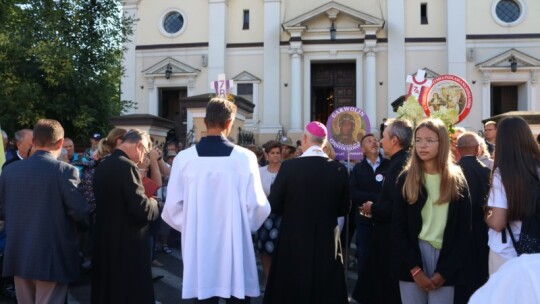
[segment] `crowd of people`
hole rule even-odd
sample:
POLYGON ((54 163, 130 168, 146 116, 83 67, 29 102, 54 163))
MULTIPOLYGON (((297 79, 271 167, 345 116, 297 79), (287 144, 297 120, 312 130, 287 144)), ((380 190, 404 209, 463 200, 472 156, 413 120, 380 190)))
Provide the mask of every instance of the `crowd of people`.
MULTIPOLYGON (((511 268, 538 264, 540 244, 529 221, 540 213, 537 202, 540 189, 540 150, 527 123, 521 117, 509 117, 497 122, 487 122, 482 136, 458 127, 452 133, 439 119, 427 119, 414 126, 402 119, 385 119, 380 134, 367 133, 359 139, 364 158, 349 165, 335 160, 326 127, 317 121, 309 122, 296 146, 287 138, 269 141, 262 145, 237 146, 228 139, 236 114, 236 106, 226 99, 214 98, 208 102, 204 122, 208 131, 198 144, 186 149, 173 140, 154 147, 149 133, 136 129, 113 128, 104 138, 100 133, 91 133, 91 146, 81 154, 76 153, 73 140, 66 137, 59 121, 41 118, 32 129, 23 129, 14 133, 14 149, 6 149, 6 160, 0 175, 0 249, 3 259, 3 287, 13 283, 18 303, 64 303, 70 282, 78 280, 81 268, 92 269, 91 303, 156 303, 151 266, 159 266, 155 252, 171 253, 169 246, 176 230, 180 240, 183 265, 182 298, 198 303, 248 303, 263 293, 263 303, 468 303, 485 303, 502 284, 511 284, 501 275, 515 273, 511 268), (348 294, 345 272, 352 264, 358 275, 352 294, 348 294), (257 258, 262 264, 262 277, 259 281, 257 258), (352 238, 356 251, 349 244, 352 238)), ((518 294, 521 300, 540 301, 539 296, 518 294)), ((531 279, 540 275, 538 270, 529 273, 531 279)))

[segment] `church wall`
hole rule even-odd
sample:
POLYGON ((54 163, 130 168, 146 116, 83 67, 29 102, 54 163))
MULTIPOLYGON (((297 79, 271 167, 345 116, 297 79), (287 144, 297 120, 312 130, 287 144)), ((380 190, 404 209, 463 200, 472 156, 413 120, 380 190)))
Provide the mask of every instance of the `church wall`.
POLYGON ((446 37, 446 31, 447 27, 446 24, 447 20, 446 13, 446 5, 445 1, 431 1, 427 2, 427 13, 428 24, 421 24, 421 4, 426 2, 425 0, 407 0, 405 6, 405 34, 406 38, 435 38, 446 37))
POLYGON ((236 1, 229 1, 228 10, 228 20, 227 43, 263 43, 264 25, 264 9, 262 1, 242 0, 238 0, 236 1), (250 17, 248 30, 243 30, 243 14, 244 10, 249 10, 250 17))
POLYGON ((505 34, 528 33, 539 33, 540 24, 537 16, 540 16, 540 1, 517 0, 525 5, 526 9, 525 10, 526 14, 524 17, 522 22, 514 26, 502 26, 498 24, 492 14, 492 5, 495 1, 467 1, 467 9, 468 13, 467 26, 467 31, 469 35, 492 34, 505 34))
MULTIPOLYGON (((261 47, 253 47, 251 48, 229 48, 227 54, 227 64, 228 70, 226 75, 228 80, 245 71, 264 81, 263 78, 264 73, 263 60, 263 51, 261 47)), ((264 90, 262 82, 257 84, 258 88, 256 92, 254 89, 254 94, 256 93, 258 102, 253 110, 258 115, 254 115, 259 121, 262 116, 264 109, 263 97, 264 90)), ((254 125, 257 125, 257 121, 253 121, 254 125)), ((235 82, 235 88, 237 85, 235 82)))
POLYGON ((376 73, 377 77, 376 81, 377 85, 376 102, 377 116, 371 119, 370 123, 378 129, 378 125, 379 126, 383 118, 387 117, 388 110, 389 106, 391 109, 390 103, 397 97, 390 96, 389 98, 387 88, 388 84, 387 77, 388 65, 388 61, 387 57, 388 55, 387 48, 387 44, 381 44, 376 48, 378 49, 377 56, 377 69, 376 73))
POLYGON ((140 45, 169 44, 186 43, 193 43, 208 42, 208 1, 178 0, 174 1, 160 0, 152 0, 150 1, 141 1, 139 7, 139 17, 138 28, 142 30, 137 30, 137 39, 140 45), (170 38, 163 35, 160 31, 159 27, 162 21, 162 15, 172 9, 178 9, 184 14, 185 29, 180 35, 170 38))

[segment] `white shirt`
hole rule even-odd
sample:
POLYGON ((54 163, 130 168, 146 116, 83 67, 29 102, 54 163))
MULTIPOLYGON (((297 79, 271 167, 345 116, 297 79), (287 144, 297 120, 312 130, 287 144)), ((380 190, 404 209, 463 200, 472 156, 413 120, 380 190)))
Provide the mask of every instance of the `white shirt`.
POLYGON ((519 257, 511 260, 502 265, 500 269, 489 278, 488 282, 475 292, 470 299, 469 304, 482 304, 486 303, 495 304, 520 303, 540 303, 540 254, 524 254, 519 257))
POLYGON ((229 157, 199 157, 195 145, 181 152, 175 157, 168 185, 168 194, 162 215, 163 220, 175 229, 181 232, 182 256, 184 267, 182 293, 182 298, 196 298, 203 299, 216 296, 228 298, 232 295, 237 298, 256 297, 260 294, 258 276, 251 234, 259 228, 270 213, 270 206, 262 187, 257 159, 253 152, 236 145, 229 157))
POLYGON ((376 169, 380 166, 381 160, 379 156, 378 156, 376 161, 374 162, 376 163, 372 163, 366 156, 366 160, 369 165, 370 165, 373 170, 373 172, 376 172, 376 169))
MULTIPOLYGON (((508 232, 508 229, 498 232, 490 228, 488 231, 488 243, 490 250, 506 259, 516 258, 517 254, 512 244, 512 241, 508 232), (502 234, 503 232, 507 234, 507 242, 502 244, 502 234)), ((507 199, 505 191, 498 167, 493 175, 492 185, 489 194, 487 205, 491 207, 495 207, 504 209, 508 209, 507 199)), ((516 241, 519 240, 519 236, 521 229, 521 221, 509 222, 516 241)))
POLYGON ((270 193, 271 185, 272 185, 277 175, 277 172, 273 173, 268 170, 268 166, 265 166, 260 168, 261 181, 262 183, 263 189, 267 197, 270 193))

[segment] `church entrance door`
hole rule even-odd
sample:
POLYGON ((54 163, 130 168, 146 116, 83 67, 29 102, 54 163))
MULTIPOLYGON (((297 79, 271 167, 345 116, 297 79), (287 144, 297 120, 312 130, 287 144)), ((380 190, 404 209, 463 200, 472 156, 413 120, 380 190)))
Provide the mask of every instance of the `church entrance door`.
POLYGON ((183 87, 177 88, 161 88, 159 96, 159 111, 158 115, 163 118, 171 120, 175 122, 175 131, 177 138, 180 142, 183 142, 185 138, 187 130, 187 112, 185 107, 181 107, 179 99, 187 96, 187 88, 183 87))
POLYGON ((330 114, 336 109, 345 106, 356 106, 356 66, 355 62, 350 62, 330 63, 327 62, 323 63, 312 63, 311 68, 311 121, 316 120, 325 124, 330 114))

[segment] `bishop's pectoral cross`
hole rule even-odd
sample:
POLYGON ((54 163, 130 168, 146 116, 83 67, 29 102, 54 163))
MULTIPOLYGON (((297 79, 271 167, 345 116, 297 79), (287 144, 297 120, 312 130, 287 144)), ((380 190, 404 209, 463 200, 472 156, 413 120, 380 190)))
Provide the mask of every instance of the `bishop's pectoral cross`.
POLYGON ((406 81, 409 83, 411 83, 409 87, 409 92, 408 90, 407 97, 414 95, 418 100, 422 91, 425 87, 430 87, 432 83, 432 80, 425 77, 426 72, 423 70, 418 70, 416 74, 417 75, 408 75, 406 81))
POLYGON ((227 80, 225 76, 225 74, 220 74, 218 75, 218 79, 217 81, 213 81, 210 83, 210 87, 214 90, 216 95, 220 97, 227 98, 227 96, 234 85, 234 84, 233 80, 227 80))

